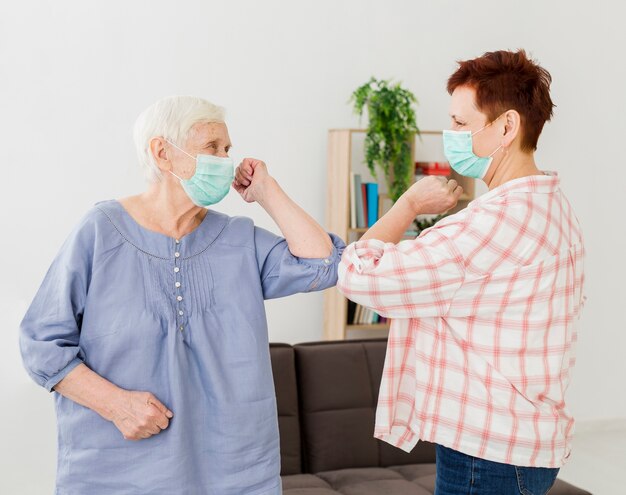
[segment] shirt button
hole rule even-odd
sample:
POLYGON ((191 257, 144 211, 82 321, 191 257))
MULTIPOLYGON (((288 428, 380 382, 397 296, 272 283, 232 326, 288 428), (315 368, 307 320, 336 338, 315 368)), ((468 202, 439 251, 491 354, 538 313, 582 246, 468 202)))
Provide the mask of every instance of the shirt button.
POLYGON ((174 254, 177 259, 180 255, 180 253, 179 252, 175 252, 175 254, 174 254))
POLYGON ((324 264, 328 265, 332 262, 331 261, 330 259, 324 259, 324 264))
POLYGON ((181 284, 180 282, 176 282, 175 285, 176 288, 178 288, 182 285, 181 284))
POLYGON ((178 244, 180 243, 180 240, 179 239, 175 239, 175 243, 178 244))
POLYGON ((181 316, 185 315, 184 314, 184 313, 181 309, 178 314, 181 316))
POLYGON ((180 331, 183 331, 184 327, 181 325, 179 328, 180 331))
POLYGON ((175 273, 177 273, 181 270, 180 269, 179 267, 175 267, 174 270, 175 273))
POLYGON ((180 302, 180 300, 181 302, 183 298, 181 297, 183 296, 177 296, 176 300, 180 302))

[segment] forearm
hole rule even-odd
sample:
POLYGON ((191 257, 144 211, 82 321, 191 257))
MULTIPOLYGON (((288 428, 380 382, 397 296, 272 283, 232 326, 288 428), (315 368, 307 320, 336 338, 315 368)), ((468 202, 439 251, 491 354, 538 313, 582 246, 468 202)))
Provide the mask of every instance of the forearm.
POLYGON ((396 244, 400 242, 416 216, 415 210, 407 200, 401 197, 386 214, 377 221, 361 238, 361 240, 377 239, 382 241, 396 244))
POLYGON ((110 420, 113 418, 114 410, 123 390, 96 373, 89 368, 84 364, 80 364, 55 386, 54 390, 67 398, 100 414, 105 419, 110 420))
POLYGON ((329 236, 321 226, 286 194, 275 180, 270 178, 266 187, 262 198, 256 200, 262 206, 277 224, 286 240, 290 251, 293 255, 302 258, 324 258, 331 255, 333 248, 333 244, 329 236))

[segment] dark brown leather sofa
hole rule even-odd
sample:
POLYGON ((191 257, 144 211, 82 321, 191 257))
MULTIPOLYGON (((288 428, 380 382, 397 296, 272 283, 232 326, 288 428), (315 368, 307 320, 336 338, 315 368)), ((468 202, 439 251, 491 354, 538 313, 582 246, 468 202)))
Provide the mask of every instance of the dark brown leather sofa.
MULTIPOLYGON (((372 437, 378 389, 383 369, 386 339, 371 340, 309 343, 292 346, 284 344, 271 344, 270 349, 278 407, 282 462, 281 471, 284 495, 433 495, 435 479, 435 445, 420 441, 410 455, 372 437)), ((590 495, 588 492, 559 480, 549 495, 590 495)))

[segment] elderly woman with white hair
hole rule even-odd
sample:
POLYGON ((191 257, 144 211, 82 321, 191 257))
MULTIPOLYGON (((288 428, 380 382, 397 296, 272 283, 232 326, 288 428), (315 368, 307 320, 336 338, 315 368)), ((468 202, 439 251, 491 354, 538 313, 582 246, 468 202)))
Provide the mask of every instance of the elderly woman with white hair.
POLYGON ((98 203, 82 220, 57 255, 21 326, 21 348, 26 368, 36 382, 55 394, 58 428, 58 464, 57 495, 154 494, 281 494, 277 414, 269 355, 264 300, 334 286, 344 242, 326 232, 285 194, 262 161, 245 158, 235 172, 229 154, 231 144, 221 109, 197 97, 172 97, 156 102, 138 118, 135 128, 135 139, 140 160, 150 179, 147 191, 135 196, 98 203), (257 227, 248 218, 232 217, 207 209, 228 194, 231 184, 247 202, 258 202, 275 221, 284 238, 257 227))

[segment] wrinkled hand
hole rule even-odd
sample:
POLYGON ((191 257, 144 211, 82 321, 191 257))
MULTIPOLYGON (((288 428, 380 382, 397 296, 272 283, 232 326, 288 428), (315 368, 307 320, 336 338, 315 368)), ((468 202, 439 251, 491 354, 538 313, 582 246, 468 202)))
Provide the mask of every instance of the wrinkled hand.
POLYGON ((266 164, 263 161, 252 158, 245 158, 237 168, 235 172, 235 177, 232 186, 242 197, 247 203, 262 201, 267 183, 271 178, 268 173, 266 164))
POLYGON ((462 187, 453 179, 448 181, 445 177, 436 176, 427 176, 413 184, 401 197, 408 202, 416 214, 442 214, 454 207, 457 203, 463 191, 462 187))
POLYGON ((111 420, 122 434, 125 440, 138 440, 148 438, 159 433, 168 427, 169 421, 173 416, 173 413, 152 394, 148 392, 132 391, 122 390, 115 411, 111 420))

